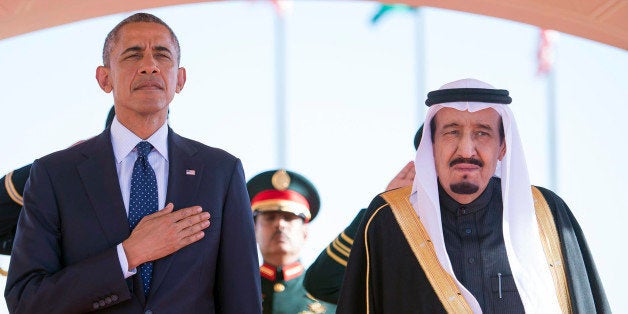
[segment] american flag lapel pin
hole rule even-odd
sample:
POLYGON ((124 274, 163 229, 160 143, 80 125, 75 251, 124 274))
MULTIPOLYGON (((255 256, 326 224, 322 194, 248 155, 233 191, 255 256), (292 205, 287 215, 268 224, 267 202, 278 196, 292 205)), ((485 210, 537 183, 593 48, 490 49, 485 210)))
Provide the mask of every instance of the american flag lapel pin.
POLYGON ((187 169, 185 172, 185 174, 190 176, 194 176, 196 172, 194 171, 196 170, 191 169, 187 169))

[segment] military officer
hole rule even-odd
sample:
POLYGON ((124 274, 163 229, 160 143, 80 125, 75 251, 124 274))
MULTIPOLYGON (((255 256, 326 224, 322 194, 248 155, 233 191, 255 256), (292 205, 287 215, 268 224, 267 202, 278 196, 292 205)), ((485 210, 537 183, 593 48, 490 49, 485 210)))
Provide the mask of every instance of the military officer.
POLYGON ((250 180, 247 185, 255 222, 255 230, 257 242, 264 262, 260 269, 262 287, 263 313, 335 313, 336 308, 334 304, 321 301, 308 294, 303 286, 305 267, 301 264, 300 257, 301 250, 308 237, 308 223, 314 219, 319 211, 320 203, 318 192, 312 183, 301 175, 290 171, 281 169, 263 172, 257 175, 250 180))

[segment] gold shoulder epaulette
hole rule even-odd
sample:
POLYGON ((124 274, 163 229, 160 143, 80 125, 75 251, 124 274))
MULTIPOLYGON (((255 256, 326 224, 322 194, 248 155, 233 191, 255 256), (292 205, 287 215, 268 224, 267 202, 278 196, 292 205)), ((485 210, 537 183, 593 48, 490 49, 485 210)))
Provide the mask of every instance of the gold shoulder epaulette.
POLYGON ((15 187, 12 179, 13 171, 10 171, 5 177, 5 187, 8 194, 11 199, 16 203, 22 206, 23 206, 23 199, 22 195, 19 194, 15 187))

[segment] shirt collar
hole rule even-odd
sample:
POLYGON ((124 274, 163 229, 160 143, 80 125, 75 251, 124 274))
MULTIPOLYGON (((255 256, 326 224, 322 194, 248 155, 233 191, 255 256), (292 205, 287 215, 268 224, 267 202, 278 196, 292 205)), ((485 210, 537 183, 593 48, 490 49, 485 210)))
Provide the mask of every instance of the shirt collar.
MULTIPOLYGON (((124 126, 118 121, 116 116, 113 120, 111 126, 111 139, 116 163, 120 163, 135 147, 142 139, 124 126)), ((168 145, 167 141, 168 131, 168 126, 165 122, 161 127, 146 140, 153 145, 154 149, 168 162, 168 145)))

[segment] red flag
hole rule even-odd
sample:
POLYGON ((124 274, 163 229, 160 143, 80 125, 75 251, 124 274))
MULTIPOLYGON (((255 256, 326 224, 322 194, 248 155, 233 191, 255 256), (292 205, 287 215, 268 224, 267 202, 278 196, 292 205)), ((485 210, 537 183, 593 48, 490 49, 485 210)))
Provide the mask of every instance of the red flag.
POLYGON ((292 2, 289 0, 271 0, 272 3, 278 15, 283 15, 290 12, 292 8, 292 2))
POLYGON ((541 76, 549 73, 552 69, 554 61, 554 57, 553 44, 557 35, 556 31, 544 29, 540 29, 539 44, 537 55, 537 75, 541 76))
MULTIPOLYGON (((270 2, 275 10, 275 11, 279 16, 283 16, 291 12, 293 5, 292 0, 264 0, 262 1, 267 3, 270 2)), ((252 2, 256 2, 259 0, 249 0, 252 2)))

